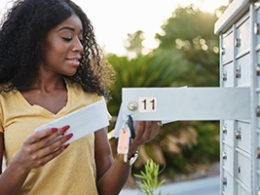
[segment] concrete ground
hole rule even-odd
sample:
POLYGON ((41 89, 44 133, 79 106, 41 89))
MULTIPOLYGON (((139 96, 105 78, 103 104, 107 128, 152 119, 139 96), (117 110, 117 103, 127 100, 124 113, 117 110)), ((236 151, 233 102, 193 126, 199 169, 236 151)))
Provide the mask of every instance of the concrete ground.
MULTIPOLYGON (((214 177, 210 177, 183 182, 179 183, 167 184, 162 185, 159 189, 155 194, 159 194, 160 190, 162 195, 197 195, 219 195, 220 191, 220 185, 219 176, 212 176, 214 177)), ((143 194, 141 192, 137 190, 127 189, 123 189, 120 193, 119 195, 139 195, 143 194)))

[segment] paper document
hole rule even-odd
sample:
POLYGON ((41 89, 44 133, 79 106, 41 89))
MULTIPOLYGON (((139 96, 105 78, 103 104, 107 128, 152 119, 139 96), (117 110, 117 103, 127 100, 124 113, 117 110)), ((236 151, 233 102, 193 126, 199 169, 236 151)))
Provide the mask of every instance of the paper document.
MULTIPOLYGON (((106 127, 109 125, 108 114, 105 102, 103 99, 99 101, 87 106, 73 112, 67 115, 55 120, 36 129, 35 130, 35 131, 39 131, 48 128, 59 128, 70 124, 70 128, 65 133, 65 135, 72 133, 73 133, 73 137, 66 142, 66 144, 76 140, 80 138, 98 130, 106 127)), ((55 140, 51 141, 54 142, 55 140)))

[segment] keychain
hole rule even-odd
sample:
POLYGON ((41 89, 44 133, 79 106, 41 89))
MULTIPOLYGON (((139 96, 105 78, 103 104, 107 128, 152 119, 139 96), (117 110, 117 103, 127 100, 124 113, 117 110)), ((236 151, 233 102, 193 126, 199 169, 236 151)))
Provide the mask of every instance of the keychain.
POLYGON ((118 141, 118 145, 117 150, 118 154, 123 154, 124 158, 123 157, 124 162, 127 162, 127 159, 129 147, 130 138, 133 138, 133 140, 136 136, 134 126, 133 120, 131 116, 129 115, 126 123, 124 123, 123 127, 120 131, 120 133, 118 141))

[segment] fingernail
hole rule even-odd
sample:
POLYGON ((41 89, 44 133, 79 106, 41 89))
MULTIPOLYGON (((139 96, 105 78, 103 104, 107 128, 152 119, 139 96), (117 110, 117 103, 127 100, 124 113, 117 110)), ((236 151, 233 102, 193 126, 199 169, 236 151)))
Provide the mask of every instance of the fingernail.
POLYGON ((67 144, 62 148, 65 149, 71 144, 67 144))
POLYGON ((51 128, 51 132, 54 133, 58 131, 58 129, 56 128, 51 128))
POLYGON ((61 129, 63 133, 67 131, 70 127, 69 125, 62 127, 61 129))
POLYGON ((69 133, 71 134, 66 135, 66 140, 69 140, 73 135, 73 133, 69 133))

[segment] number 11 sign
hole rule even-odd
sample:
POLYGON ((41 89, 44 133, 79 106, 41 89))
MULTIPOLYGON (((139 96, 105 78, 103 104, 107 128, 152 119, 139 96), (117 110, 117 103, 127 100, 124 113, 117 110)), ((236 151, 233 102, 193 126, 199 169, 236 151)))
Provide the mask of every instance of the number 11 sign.
POLYGON ((156 112, 157 102, 156 98, 152 97, 139 97, 138 100, 138 106, 139 112, 156 112))

